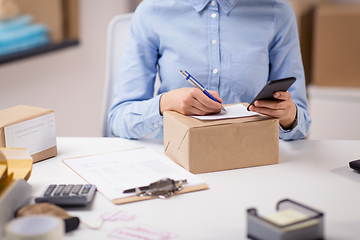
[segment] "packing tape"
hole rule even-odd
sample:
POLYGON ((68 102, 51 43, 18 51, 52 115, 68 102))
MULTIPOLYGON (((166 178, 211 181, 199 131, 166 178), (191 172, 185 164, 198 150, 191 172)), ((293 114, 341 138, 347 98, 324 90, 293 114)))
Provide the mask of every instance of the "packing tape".
POLYGON ((5 230, 5 235, 7 240, 60 240, 64 238, 65 229, 64 220, 60 218, 46 215, 36 215, 32 216, 28 216, 16 218, 11 221, 6 225, 5 230))

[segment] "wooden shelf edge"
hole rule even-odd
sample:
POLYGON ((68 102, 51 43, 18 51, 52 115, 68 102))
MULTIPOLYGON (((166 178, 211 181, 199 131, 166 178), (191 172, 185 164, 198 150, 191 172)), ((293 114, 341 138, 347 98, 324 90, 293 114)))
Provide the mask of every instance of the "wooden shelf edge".
POLYGON ((49 44, 44 46, 39 47, 10 54, 6 55, 0 56, 0 65, 27 58, 35 56, 42 54, 51 52, 69 47, 75 46, 79 45, 79 40, 75 39, 77 40, 66 40, 60 43, 49 44))

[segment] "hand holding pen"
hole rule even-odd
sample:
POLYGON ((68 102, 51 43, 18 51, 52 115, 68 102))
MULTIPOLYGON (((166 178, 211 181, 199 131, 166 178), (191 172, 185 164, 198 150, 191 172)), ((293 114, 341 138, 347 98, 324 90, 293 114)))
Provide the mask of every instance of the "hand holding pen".
MULTIPOLYGON (((186 71, 180 70, 181 75, 195 87, 199 89, 212 100, 217 102, 220 103, 217 99, 212 96, 205 88, 205 87, 186 71)), ((222 109, 223 111, 227 111, 226 110, 223 106, 222 109)))
POLYGON ((184 115, 196 115, 201 116, 221 112, 222 105, 217 102, 222 102, 218 92, 214 91, 208 91, 211 96, 218 100, 217 101, 213 100, 209 97, 201 90, 197 88, 191 87, 184 87, 182 88, 177 88, 170 91, 166 92, 161 96, 159 104, 159 111, 161 115, 166 111, 175 111, 180 113, 184 115))

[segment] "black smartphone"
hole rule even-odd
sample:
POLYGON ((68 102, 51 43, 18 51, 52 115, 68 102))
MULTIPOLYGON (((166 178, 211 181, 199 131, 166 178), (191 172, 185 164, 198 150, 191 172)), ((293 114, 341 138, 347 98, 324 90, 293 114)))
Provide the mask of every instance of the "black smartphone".
POLYGON ((256 100, 278 100, 273 97, 274 92, 285 91, 283 92, 287 91, 290 86, 295 82, 296 78, 294 77, 287 77, 289 78, 285 78, 276 80, 269 81, 252 101, 247 108, 248 112, 250 106, 253 105, 256 100))
POLYGON ((359 160, 356 160, 349 162, 350 169, 351 168, 359 172, 360 172, 360 158, 359 160))

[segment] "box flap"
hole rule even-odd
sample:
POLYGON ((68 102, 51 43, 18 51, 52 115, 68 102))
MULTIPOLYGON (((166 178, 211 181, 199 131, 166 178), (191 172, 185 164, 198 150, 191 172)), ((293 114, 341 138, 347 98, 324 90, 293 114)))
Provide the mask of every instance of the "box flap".
POLYGON ((18 105, 13 107, 6 109, 0 111, 0 128, 2 128, 8 126, 28 120, 36 118, 44 115, 49 114, 55 112, 52 110, 43 108, 35 107, 24 105, 18 105))
MULTIPOLYGON (((166 128, 166 132, 164 132, 164 135, 175 136, 177 137, 172 138, 172 142, 171 144, 174 146, 180 146, 187 134, 189 130, 189 128, 187 124, 186 125, 186 120, 187 116, 178 113, 174 111, 165 111, 164 114, 164 125, 169 124, 168 121, 173 122, 175 121, 179 124, 175 127, 177 128, 173 127, 166 128), (178 118, 184 119, 181 121, 177 121, 178 118)), ((165 153, 169 145, 171 141, 167 142, 164 142, 165 149, 165 153)), ((166 139, 165 137, 164 140, 166 139)))

